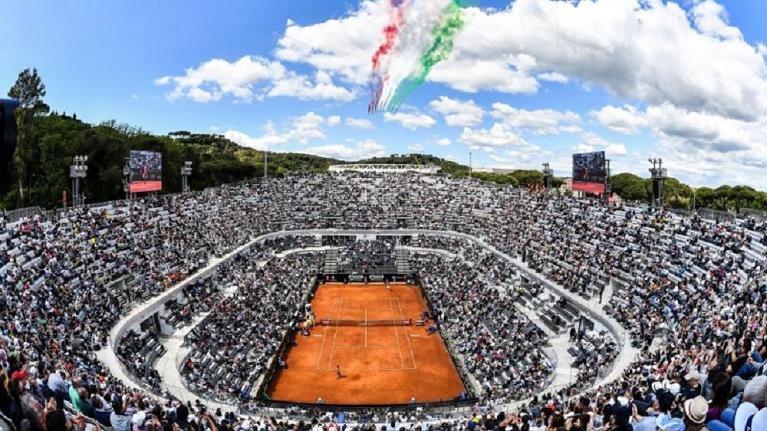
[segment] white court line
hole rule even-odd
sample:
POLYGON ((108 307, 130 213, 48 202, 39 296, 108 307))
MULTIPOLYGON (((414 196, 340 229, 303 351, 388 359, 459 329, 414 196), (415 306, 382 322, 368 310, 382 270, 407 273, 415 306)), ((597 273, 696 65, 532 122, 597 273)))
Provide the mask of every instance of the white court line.
MULTIPOLYGON (((332 369, 332 360, 336 346, 336 341, 339 328, 340 327, 336 326, 333 341, 333 347, 331 351, 331 353, 328 364, 328 369, 332 369)), ((342 308, 343 310, 344 296, 343 298, 342 296, 341 305, 337 314, 337 319, 335 320, 340 320, 341 312, 342 308)))
MULTIPOLYGON (((396 325, 392 328, 394 328, 395 334, 397 338, 397 347, 398 353, 400 357, 401 363, 401 368, 405 369, 404 365, 404 361, 401 350, 401 346, 398 328, 396 325)), ((392 300, 390 292, 386 292, 389 298, 389 304, 392 316, 392 320, 394 320, 395 316, 394 309, 392 304, 392 300)))
MULTIPOLYGON (((329 326, 327 326, 323 329, 325 329, 324 333, 322 336, 323 338, 320 351, 319 351, 316 365, 316 369, 320 369, 321 356, 323 352, 329 326)), ((333 308, 335 308, 337 304, 336 302, 333 306, 333 308)), ((332 308, 331 310, 331 316, 332 314, 332 308)))
MULTIPOLYGON (((411 342, 410 337, 406 337, 406 338, 410 352, 414 368, 418 368, 415 360, 411 342)), ((400 310, 400 319, 405 319, 404 315, 399 298, 396 298, 399 310, 400 310)))

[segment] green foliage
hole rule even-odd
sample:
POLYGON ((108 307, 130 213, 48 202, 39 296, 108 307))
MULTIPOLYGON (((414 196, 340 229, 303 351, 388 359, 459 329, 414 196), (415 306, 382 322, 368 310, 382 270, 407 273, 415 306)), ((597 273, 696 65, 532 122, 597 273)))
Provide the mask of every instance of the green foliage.
POLYGON ((539 185, 542 186, 543 184, 543 173, 539 171, 531 170, 517 170, 511 173, 521 187, 530 187, 539 185))
MULTIPOLYGON (((221 135, 192 133, 184 130, 173 132, 166 136, 155 136, 141 129, 112 120, 93 126, 79 121, 76 115, 48 114, 50 110, 44 100, 46 89, 36 69, 25 69, 7 94, 20 101, 17 117, 19 131, 18 142, 11 168, 16 186, 0 198, 0 209, 27 206, 57 207, 62 205, 61 199, 64 190, 70 198, 69 167, 75 155, 88 155, 88 176, 84 182, 84 192, 89 203, 124 198, 122 170, 130 150, 156 151, 163 154, 164 192, 180 192, 180 167, 187 160, 194 164, 189 186, 195 190, 262 176, 264 169, 264 152, 238 146, 221 135)), ((715 189, 704 187, 695 189, 670 177, 665 183, 666 205, 675 208, 709 208, 728 211, 746 208, 767 211, 767 193, 745 186, 722 186, 715 189)), ((332 164, 341 164, 346 162, 311 155, 288 153, 268 153, 269 176, 287 175, 294 172, 323 172, 332 164)), ((359 163, 437 165, 443 174, 466 178, 470 172, 469 167, 431 155, 417 154, 394 155, 361 160, 359 163)), ((625 199, 649 203, 652 195, 652 181, 627 173, 611 176, 613 191, 625 199)), ((474 172, 473 176, 481 180, 517 187, 535 187, 543 184, 543 173, 535 170, 517 170, 509 173, 474 172)), ((555 177, 552 185, 557 188, 563 184, 563 179, 555 177)))
MULTIPOLYGON (((88 175, 83 184, 88 203, 105 201, 123 198, 123 168, 130 150, 156 151, 163 154, 163 192, 179 192, 181 188, 180 169, 185 160, 193 162, 193 173, 190 179, 190 187, 194 190, 249 179, 263 175, 264 157, 263 152, 241 147, 219 135, 197 134, 177 132, 166 137, 152 135, 143 130, 111 120, 92 126, 65 115, 52 114, 36 116, 34 125, 28 129, 29 147, 34 153, 34 163, 25 166, 24 177, 28 179, 23 188, 25 195, 22 200, 21 188, 13 190, 1 198, 0 207, 11 208, 26 206, 58 207, 62 205, 62 195, 64 191, 71 198, 69 167, 75 155, 88 155, 88 175)), ((285 175, 295 171, 316 172, 326 170, 328 166, 339 162, 335 160, 302 154, 286 154, 270 153, 268 157, 269 175, 285 175)))
POLYGON ((40 139, 38 124, 41 116, 49 112, 49 107, 43 100, 46 94, 46 89, 36 69, 24 69, 18 76, 17 80, 8 92, 8 96, 19 101, 20 105, 16 112, 18 132, 17 143, 13 158, 15 181, 18 185, 18 199, 22 204, 25 200, 25 189, 28 193, 32 188, 32 182, 34 178, 33 166, 41 157, 38 144, 40 139))

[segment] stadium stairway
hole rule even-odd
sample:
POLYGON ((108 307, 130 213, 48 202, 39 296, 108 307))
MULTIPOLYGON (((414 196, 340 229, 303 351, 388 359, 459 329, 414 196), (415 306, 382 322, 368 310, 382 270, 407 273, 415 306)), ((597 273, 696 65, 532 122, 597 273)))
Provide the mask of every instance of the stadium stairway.
POLYGON ((396 269, 399 274, 408 274, 411 272, 409 256, 409 251, 405 249, 399 248, 395 248, 395 263, 396 269))
POLYGON ((325 254, 324 265, 324 269, 325 273, 334 273, 337 271, 338 263, 338 248, 329 248, 325 254))
MULTIPOLYGON (((207 317, 209 313, 201 313, 194 318, 192 322, 185 326, 178 329, 168 337, 164 337, 161 341, 165 351, 154 363, 154 367, 162 377, 162 381, 161 386, 177 399, 185 403, 188 401, 193 402, 201 398, 199 395, 192 392, 188 389, 184 383, 184 379, 179 371, 179 366, 184 359, 190 352, 189 347, 183 347, 185 336, 195 328, 207 317)), ((215 409, 219 408, 224 412, 236 410, 236 406, 218 402, 206 398, 205 403, 209 409, 215 409)))

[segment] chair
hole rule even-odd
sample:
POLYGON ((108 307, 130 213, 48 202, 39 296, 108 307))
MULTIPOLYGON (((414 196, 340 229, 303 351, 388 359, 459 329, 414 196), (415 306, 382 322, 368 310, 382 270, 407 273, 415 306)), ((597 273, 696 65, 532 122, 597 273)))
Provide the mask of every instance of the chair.
POLYGON ((732 428, 721 421, 719 420, 715 420, 708 422, 706 425, 709 430, 710 431, 732 431, 732 428))
POLYGON ((731 428, 734 426, 735 410, 731 408, 726 408, 722 413, 719 420, 731 428))

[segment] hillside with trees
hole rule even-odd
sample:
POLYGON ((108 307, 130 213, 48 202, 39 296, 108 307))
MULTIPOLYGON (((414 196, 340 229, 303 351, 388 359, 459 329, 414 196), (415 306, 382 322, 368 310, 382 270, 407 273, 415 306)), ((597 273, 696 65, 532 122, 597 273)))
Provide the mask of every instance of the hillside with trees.
MULTIPOLYGON (((181 190, 180 168, 185 161, 193 162, 193 173, 189 180, 192 190, 259 177, 264 174, 264 152, 242 147, 220 135, 176 131, 162 137, 113 120, 94 125, 83 122, 75 115, 55 112, 45 103, 46 87, 35 68, 22 71, 8 93, 9 97, 20 100, 20 106, 17 110, 18 142, 12 162, 7 168, 11 180, 9 190, 0 190, 0 208, 9 209, 36 206, 47 208, 61 207, 64 193, 70 198, 69 167, 75 155, 88 156, 88 175, 83 184, 87 203, 98 202, 124 198, 123 168, 130 150, 144 150, 162 152, 163 188, 167 194, 181 190)), ((743 208, 767 210, 767 194, 747 186, 722 186, 715 189, 703 187, 695 189, 674 179, 666 181, 666 206, 680 209, 709 208, 720 210, 737 210, 743 208)), ((323 172, 330 165, 346 162, 306 154, 269 152, 268 157, 268 175, 278 176, 296 172, 323 172)), ((406 164, 435 164, 446 174, 462 177, 470 174, 470 167, 431 155, 419 154, 394 155, 359 161, 365 163, 406 164)), ((613 191, 624 199, 650 203, 652 180, 627 173, 612 176, 613 191)), ((473 177, 483 180, 520 187, 541 187, 544 175, 538 170, 518 170, 504 174, 474 172, 473 177)), ((562 179, 555 177, 554 186, 562 185, 562 179)))

